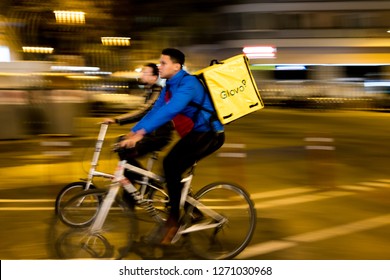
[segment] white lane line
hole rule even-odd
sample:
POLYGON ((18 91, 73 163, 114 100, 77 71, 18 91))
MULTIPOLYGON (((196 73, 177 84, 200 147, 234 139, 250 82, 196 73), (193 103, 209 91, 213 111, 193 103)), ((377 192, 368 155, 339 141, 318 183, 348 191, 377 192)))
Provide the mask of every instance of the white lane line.
POLYGON ((276 207, 286 205, 290 205, 302 203, 311 202, 326 199, 351 195, 355 194, 354 193, 346 192, 334 192, 330 194, 323 193, 321 194, 313 194, 305 195, 294 197, 274 200, 261 202, 260 203, 255 205, 256 209, 262 209, 276 207))
POLYGON ((0 199, 0 203, 34 203, 49 202, 53 202, 56 200, 54 199, 0 199))
POLYGON ((353 185, 341 185, 343 186, 338 186, 337 188, 346 190, 355 191, 372 191, 373 189, 372 187, 368 187, 353 185))
POLYGON ((249 246, 236 258, 240 259, 246 259, 277 251, 286 249, 300 245, 300 243, 314 242, 355 233, 380 227, 390 225, 390 214, 383 215, 367 219, 338 226, 323 229, 287 237, 282 240, 276 240, 264 242, 249 246))
MULTIPOLYGON (((247 153, 243 152, 220 152, 216 154, 217 157, 236 158, 245 158, 247 157, 247 153)), ((245 149, 246 147, 246 145, 242 143, 225 143, 221 148, 221 150, 226 149, 236 149, 241 151, 245 149)))
POLYGON ((307 137, 303 139, 305 140, 303 141, 312 142, 334 142, 334 138, 324 137, 307 137))
MULTIPOLYGON (((361 185, 348 185, 340 186, 337 188, 347 190, 346 192, 340 191, 332 191, 303 195, 299 194, 303 194, 317 191, 317 189, 308 187, 300 187, 283 189, 251 194, 251 200, 257 200, 255 204, 256 209, 263 209, 275 207, 316 201, 329 198, 340 197, 356 194, 348 191, 367 191, 378 189, 374 187, 387 187, 390 183, 390 179, 381 179, 371 182, 358 183, 361 185), (290 196, 293 195, 298 195, 298 196, 284 198, 265 201, 258 201, 259 200, 284 196, 290 196), (360 186, 364 184, 371 187, 360 186)), ((48 202, 53 203, 55 199, 0 199, 0 203, 40 203, 48 202)), ((51 210, 55 207, 0 207, 0 211, 20 211, 27 210, 34 211, 51 210)))
POLYGON ((0 207, 0 211, 53 211, 54 209, 54 207, 0 207))
POLYGON ((380 182, 381 182, 390 184, 390 179, 380 179, 375 181, 380 182))
POLYGON ((285 240, 296 242, 315 242, 339 236, 346 235, 358 232, 375 228, 390 224, 390 214, 379 216, 376 217, 358 221, 342 225, 319 230, 301 234, 289 237, 284 239, 285 240))
POLYGON ((247 154, 246 153, 230 152, 220 152, 222 153, 217 153, 216 157, 221 157, 238 158, 243 158, 247 157, 247 154))
POLYGON ((313 145, 312 145, 305 146, 305 149, 310 150, 327 150, 332 151, 330 150, 335 150, 335 147, 331 146, 327 146, 313 145))
POLYGON ((233 148, 242 149, 246 148, 246 145, 242 143, 226 143, 220 148, 233 148))
POLYGON ((287 249, 292 247, 297 246, 297 243, 289 241, 279 241, 274 240, 266 242, 265 242, 250 246, 246 247, 244 251, 239 255, 238 254, 237 259, 245 259, 253 257, 270 253, 281 250, 287 249))
POLYGON ((364 182, 358 183, 358 185, 369 186, 369 187, 380 188, 390 188, 390 183, 379 182, 375 181, 377 182, 364 182))
POLYGON ((297 187, 295 188, 291 188, 276 190, 272 191, 268 191, 259 193, 251 194, 251 198, 254 199, 262 199, 275 197, 282 196, 292 195, 306 193, 316 191, 312 188, 306 187, 308 188, 301 187, 297 187))
MULTIPOLYGON (((353 195, 353 193, 347 192, 332 192, 334 193, 329 193, 311 194, 285 198, 259 202, 255 204, 256 209, 262 209, 276 207, 284 205, 289 205, 302 203, 316 201, 330 198, 346 196, 347 195, 353 195)), ((10 211, 29 210, 33 211, 48 210, 49 207, 0 207, 0 211, 10 211)), ((286 193, 291 193, 295 194, 303 192, 305 189, 294 188, 290 189, 287 189, 287 192, 279 191, 274 192, 273 195, 277 194, 279 195, 283 195, 286 193)), ((14 200, 14 202, 22 202, 19 200, 14 200)), ((268 193, 268 197, 273 194, 268 193)), ((260 195, 258 194, 253 196, 257 197, 260 195)), ((28 202, 30 200, 24 200, 24 202, 28 202)), ((3 203, 7 200, 3 199, 3 203)), ((54 207, 49 208, 51 209, 54 207)))

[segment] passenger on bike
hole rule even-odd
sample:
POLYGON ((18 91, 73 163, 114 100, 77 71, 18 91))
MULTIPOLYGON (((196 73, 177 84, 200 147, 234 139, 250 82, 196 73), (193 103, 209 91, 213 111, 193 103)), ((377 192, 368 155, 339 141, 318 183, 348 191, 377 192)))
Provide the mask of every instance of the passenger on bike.
MULTIPOLYGON (((125 160, 130 164, 142 168, 142 165, 138 159, 152 152, 161 150, 170 143, 173 137, 173 125, 171 121, 167 121, 166 123, 145 135, 141 141, 137 142, 135 146, 117 150, 120 159, 125 160)), ((157 65, 153 63, 149 63, 143 66, 140 78, 140 83, 144 85, 147 93, 145 102, 145 106, 136 111, 118 116, 113 119, 105 119, 104 121, 108 123, 117 123, 121 125, 138 122, 152 107, 160 94, 162 87, 158 84, 159 74, 157 65)), ((125 171, 125 176, 132 181, 139 179, 132 172, 125 171)), ((131 196, 124 192, 124 199, 128 202, 132 202, 131 196)), ((125 137, 123 136, 118 139, 120 141, 125 137)))
POLYGON ((164 158, 163 165, 170 201, 170 213, 165 225, 161 227, 159 237, 154 241, 164 244, 170 244, 179 227, 180 209, 180 201, 182 186, 181 182, 183 173, 201 159, 214 152, 222 146, 225 138, 223 125, 216 119, 211 117, 209 110, 214 111, 212 103, 205 89, 198 79, 183 70, 185 56, 179 49, 167 48, 162 51, 159 68, 160 78, 167 79, 166 84, 152 109, 132 128, 126 139, 121 142, 121 146, 129 148, 136 146, 141 141, 151 132, 172 120, 176 130, 181 137, 164 158), (201 105, 205 110, 193 104, 194 103, 201 105))

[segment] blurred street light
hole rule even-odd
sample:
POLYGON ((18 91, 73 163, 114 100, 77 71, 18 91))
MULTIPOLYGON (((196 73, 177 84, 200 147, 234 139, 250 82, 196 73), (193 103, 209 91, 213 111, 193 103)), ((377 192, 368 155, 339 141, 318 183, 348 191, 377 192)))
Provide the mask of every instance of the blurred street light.
POLYGON ((28 53, 34 53, 49 54, 53 53, 54 49, 50 47, 38 47, 24 46, 23 48, 22 46, 23 52, 28 53))
POLYGON ((85 13, 80 11, 54 11, 56 22, 62 24, 85 24, 85 13))
POLYGON ((102 44, 106 46, 130 46, 130 42, 131 38, 129 37, 101 37, 102 44))

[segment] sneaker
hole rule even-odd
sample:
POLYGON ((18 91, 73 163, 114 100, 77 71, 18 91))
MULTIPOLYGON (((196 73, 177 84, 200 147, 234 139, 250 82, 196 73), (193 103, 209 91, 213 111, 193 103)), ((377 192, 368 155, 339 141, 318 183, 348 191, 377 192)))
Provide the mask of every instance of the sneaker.
POLYGON ((174 242, 172 242, 177 233, 179 229, 179 227, 177 225, 174 225, 166 227, 166 232, 162 239, 160 243, 162 245, 169 245, 173 243, 174 242))

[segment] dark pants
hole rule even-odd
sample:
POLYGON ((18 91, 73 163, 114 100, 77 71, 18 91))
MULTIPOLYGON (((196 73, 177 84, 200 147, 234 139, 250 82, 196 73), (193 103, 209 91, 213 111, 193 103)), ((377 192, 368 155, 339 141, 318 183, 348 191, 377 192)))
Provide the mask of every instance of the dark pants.
MULTIPOLYGON (((142 140, 138 141, 135 146, 135 147, 127 149, 122 149, 118 151, 118 153, 120 160, 126 160, 130 164, 134 165, 138 167, 143 168, 142 164, 137 160, 141 157, 153 152, 162 150, 165 146, 169 144, 172 139, 173 133, 173 126, 171 122, 170 122, 157 129, 151 133, 145 135, 142 140)), ((125 171, 125 175, 128 179, 132 181, 141 179, 142 176, 132 173, 128 171, 125 171)))
POLYGON ((216 133, 212 131, 208 132, 198 132, 192 131, 179 140, 164 159, 163 164, 171 206, 171 211, 170 213, 171 219, 178 221, 180 214, 180 201, 182 186, 181 182, 183 173, 191 167, 198 161, 219 149, 224 144, 225 137, 224 133, 216 133))

